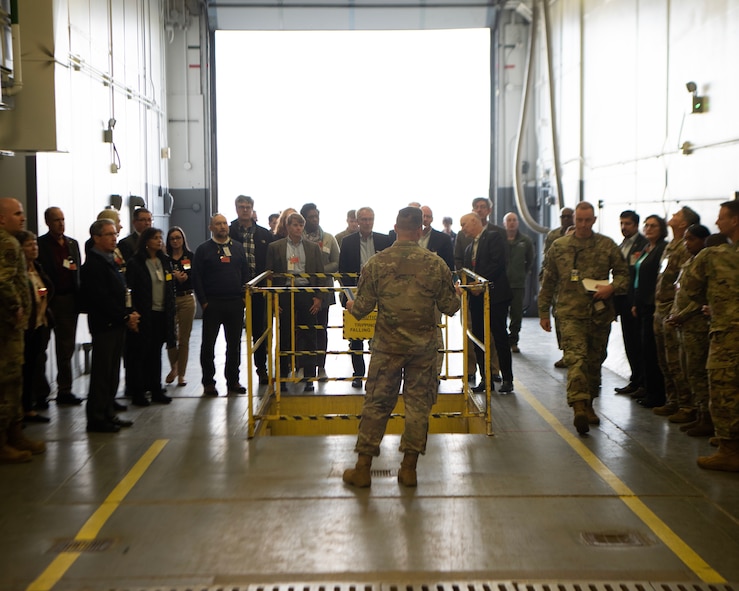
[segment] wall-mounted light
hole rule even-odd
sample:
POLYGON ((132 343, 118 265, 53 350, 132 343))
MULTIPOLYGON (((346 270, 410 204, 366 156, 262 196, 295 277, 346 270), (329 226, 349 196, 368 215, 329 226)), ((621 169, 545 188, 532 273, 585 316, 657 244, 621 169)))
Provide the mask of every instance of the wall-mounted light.
POLYGON ((108 127, 103 132, 103 141, 106 143, 113 143, 113 130, 117 121, 112 117, 108 122, 108 127))
POLYGON ((146 206, 146 202, 141 196, 131 195, 128 200, 129 209, 133 212, 137 208, 146 206))
POLYGON ((117 194, 113 194, 111 195, 110 196, 110 204, 114 209, 119 210, 121 209, 122 205, 122 196, 117 194))
POLYGON ((695 82, 691 81, 685 84, 687 89, 692 95, 692 113, 704 113, 706 108, 707 96, 699 96, 697 93, 697 86, 695 82))

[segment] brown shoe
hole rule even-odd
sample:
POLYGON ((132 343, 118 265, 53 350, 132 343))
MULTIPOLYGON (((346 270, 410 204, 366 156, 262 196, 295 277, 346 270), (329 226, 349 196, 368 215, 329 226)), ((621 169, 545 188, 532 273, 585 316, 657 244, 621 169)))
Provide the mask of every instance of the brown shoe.
POLYGON ((0 464, 13 464, 30 462, 32 458, 30 451, 23 451, 11 446, 7 444, 7 432, 4 430, 0 430, 0 464))
POLYGON ((407 487, 417 487, 417 477, 416 468, 418 457, 418 453, 410 452, 406 452, 402 461, 400 469, 397 478, 399 483, 407 487))
POLYGON ((698 421, 690 428, 686 430, 686 435, 693 437, 710 437, 714 435, 715 431, 710 413, 706 411, 700 411, 698 421))
POLYGON ((673 414, 668 416, 668 421, 672 423, 678 424, 693 423, 697 418, 697 409, 693 408, 689 408, 681 407, 677 412, 673 414))
POLYGON ((739 440, 735 439, 720 439, 718 451, 714 455, 699 457, 697 461, 698 466, 704 469, 734 472, 739 472, 739 440))
POLYGON ((359 454, 357 462, 354 469, 348 469, 344 471, 342 479, 347 484, 360 488, 367 488, 371 486, 371 471, 372 456, 365 454, 359 454))
POLYGON ((11 425, 7 432, 7 445, 8 445, 17 450, 30 452, 31 454, 36 455, 46 452, 46 442, 28 439, 24 434, 23 431, 22 421, 17 421, 11 425))
POLYGON ((583 435, 589 432, 589 422, 586 407, 586 401, 582 400, 573 403, 572 408, 573 408, 574 416, 573 424, 577 430, 578 434, 583 435))
POLYGON ((593 400, 591 399, 590 401, 586 401, 585 411, 588 419, 588 424, 597 426, 600 425, 600 419, 594 410, 593 405, 593 400))
POLYGON ((675 414, 679 410, 677 406, 673 404, 665 404, 665 405, 652 408, 652 412, 656 415, 661 416, 669 416, 675 414))

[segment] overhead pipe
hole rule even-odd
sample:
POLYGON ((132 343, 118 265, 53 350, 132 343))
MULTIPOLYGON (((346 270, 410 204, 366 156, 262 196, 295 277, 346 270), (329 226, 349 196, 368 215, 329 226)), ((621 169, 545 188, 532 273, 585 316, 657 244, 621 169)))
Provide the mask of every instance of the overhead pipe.
POLYGON ((533 4, 533 12, 530 29, 529 44, 522 95, 521 108, 517 135, 515 156, 513 160, 513 183, 514 195, 518 209, 527 225, 532 229, 540 233, 549 233, 549 228, 540 225, 531 214, 526 203, 521 177, 521 168, 520 164, 522 160, 521 154, 523 147, 523 138, 529 107, 531 89, 533 85, 533 77, 534 73, 533 62, 538 19, 538 2, 535 0, 533 4))
POLYGON ((544 23, 544 28, 546 43, 548 73, 550 101, 550 119, 552 134, 553 157, 554 163, 554 173, 557 189, 557 196, 560 209, 564 207, 564 200, 561 179, 560 155, 557 128, 557 119, 555 105, 555 92, 551 37, 551 24, 548 0, 541 0, 543 5, 544 23))

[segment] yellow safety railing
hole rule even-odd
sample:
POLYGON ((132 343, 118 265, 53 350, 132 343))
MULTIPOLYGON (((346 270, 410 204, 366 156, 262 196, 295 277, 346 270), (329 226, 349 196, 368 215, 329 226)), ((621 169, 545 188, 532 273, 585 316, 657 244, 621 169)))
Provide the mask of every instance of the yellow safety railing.
MULTIPOLYGON (((358 273, 275 274, 268 270, 246 284, 245 311, 248 411, 248 437, 254 438, 259 421, 312 420, 338 420, 359 419, 362 415, 335 414, 313 415, 285 415, 281 413, 281 384, 303 381, 318 382, 318 377, 302 378, 296 375, 296 360, 299 356, 323 354, 328 355, 354 355, 357 351, 296 351, 295 329, 307 329, 311 327, 295 324, 294 303, 295 294, 299 292, 316 293, 340 293, 348 289, 355 291, 357 287, 317 286, 295 286, 294 281, 296 277, 339 280, 350 277, 357 278, 358 273), (253 358, 254 351, 266 341, 268 382, 266 393, 261 399, 260 407, 255 409, 254 398, 255 392, 253 358), (279 295, 286 292, 291 294, 291 340, 289 348, 282 350, 280 339, 279 295), (266 330, 254 341, 252 317, 253 302, 251 296, 262 293, 266 300, 266 330), (291 377, 281 375, 278 361, 281 356, 290 356, 291 377), (278 277, 289 279, 292 284, 284 286, 273 286, 272 281, 278 277), (274 407, 271 413, 266 412, 274 399, 274 407)), ((461 307, 463 334, 483 349, 488 360, 491 354, 491 335, 489 319, 490 303, 487 280, 466 268, 460 272, 462 292, 461 307), (484 342, 480 342, 469 329, 468 292, 473 289, 478 289, 480 285, 484 288, 484 342)), ((473 406, 479 406, 476 399, 472 399, 472 393, 466 378, 466 359, 471 353, 468 338, 463 338, 462 349, 449 349, 449 323, 444 317, 439 325, 443 330, 445 348, 438 350, 444 354, 444 372, 438 376, 440 380, 462 379, 464 404, 462 412, 432 413, 431 418, 466 418, 485 417, 487 435, 492 435, 491 400, 491 380, 486 380, 485 409, 478 412, 468 410, 473 406), (462 376, 450 374, 449 354, 463 354, 465 368, 462 376)), ((325 381, 351 381, 355 376, 343 377, 321 378, 325 381)), ((403 414, 393 413, 390 418, 404 418, 403 414)), ((327 330, 343 326, 326 326, 327 330)), ((312 325, 313 328, 325 328, 321 325, 312 325)))

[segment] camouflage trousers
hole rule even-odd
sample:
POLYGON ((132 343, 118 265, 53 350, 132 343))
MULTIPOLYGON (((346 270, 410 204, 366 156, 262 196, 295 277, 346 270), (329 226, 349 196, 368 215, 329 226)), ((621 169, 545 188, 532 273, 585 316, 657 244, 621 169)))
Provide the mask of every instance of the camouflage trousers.
POLYGON ((425 453, 430 411, 437 397, 436 350, 432 349, 421 354, 408 353, 404 354, 380 352, 376 350, 372 352, 366 385, 366 392, 355 451, 360 454, 376 456, 380 455, 380 444, 385 433, 387 422, 397 402, 401 381, 403 379, 403 399, 405 410, 405 425, 400 444, 400 452, 425 453))
POLYGON ((677 328, 668 324, 664 320, 669 314, 669 310, 664 310, 658 305, 655 311, 653 326, 659 366, 664 378, 666 405, 675 405, 681 407, 692 407, 692 394, 687 378, 682 370, 685 363, 681 358, 682 354, 677 328))
POLYGON ((680 344, 682 351, 681 359, 684 364, 683 373, 687 378, 692 396, 692 402, 691 406, 708 412, 709 389, 708 380, 708 373, 706 366, 709 344, 709 324, 705 316, 701 315, 691 317, 677 329, 680 344))
POLYGON ((739 440, 739 334, 736 330, 732 332, 715 332, 710 335, 710 345, 707 365, 708 369, 710 392, 710 413, 714 423, 716 436, 720 438, 739 440))
POLYGON ((589 400, 599 395, 601 379, 601 366, 607 355, 607 346, 611 328, 611 316, 601 319, 597 317, 581 319, 560 317, 557 322, 561 332, 561 342, 564 353, 564 359, 568 366, 567 381, 567 402, 571 407, 576 401, 589 400))
POLYGON ((4 431, 13 423, 23 419, 22 400, 22 394, 23 382, 22 375, 24 343, 22 331, 10 331, 0 343, 0 429, 4 431))

